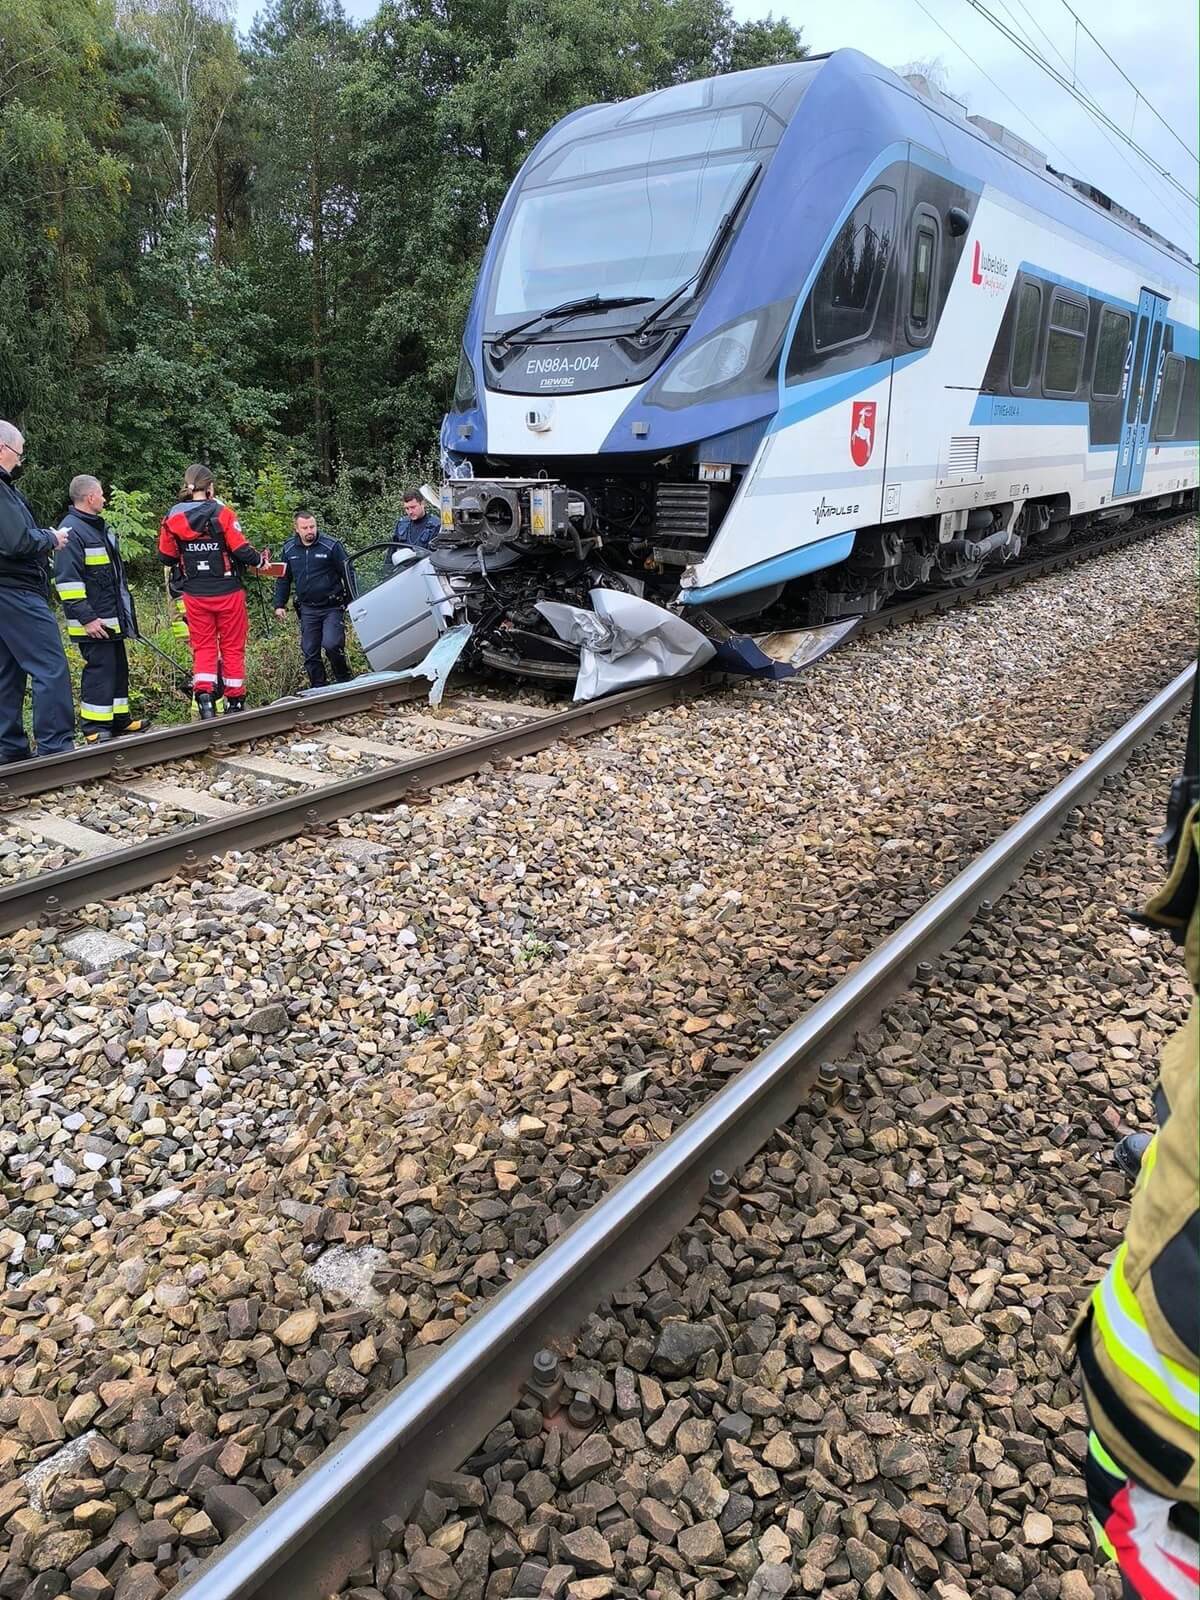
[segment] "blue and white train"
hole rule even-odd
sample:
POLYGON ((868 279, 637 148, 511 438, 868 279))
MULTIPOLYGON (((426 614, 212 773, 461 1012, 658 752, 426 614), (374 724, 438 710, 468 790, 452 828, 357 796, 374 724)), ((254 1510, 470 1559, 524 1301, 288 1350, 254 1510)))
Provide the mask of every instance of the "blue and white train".
POLYGON ((871 612, 899 590, 963 581, 1035 541, 1058 543, 1083 521, 1184 504, 1197 488, 1197 270, 1185 254, 1088 184, 1052 170, 1039 152, 917 80, 905 80, 852 49, 689 84, 569 114, 538 143, 513 183, 487 249, 466 327, 455 399, 443 426, 442 530, 430 554, 447 615, 471 620, 483 659, 527 673, 573 674, 589 629, 563 625, 563 615, 597 610, 621 632, 595 594, 633 594, 709 635, 805 626, 871 612))

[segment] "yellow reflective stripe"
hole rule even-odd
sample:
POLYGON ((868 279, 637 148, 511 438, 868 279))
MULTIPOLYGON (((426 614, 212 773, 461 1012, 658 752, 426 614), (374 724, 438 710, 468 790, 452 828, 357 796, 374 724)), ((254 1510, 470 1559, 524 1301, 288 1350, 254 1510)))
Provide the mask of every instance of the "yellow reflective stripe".
POLYGON ((1094 1430, 1089 1432, 1089 1453, 1106 1472, 1120 1480, 1124 1480, 1128 1476, 1107 1451, 1094 1430))
POLYGON ((1094 1514, 1089 1513, 1089 1519, 1097 1546, 1110 1561, 1117 1561, 1117 1555, 1114 1547, 1099 1521, 1094 1514))
POLYGON ((59 597, 64 600, 84 599, 86 595, 85 585, 81 582, 57 582, 56 586, 59 597))
POLYGON ((1121 1372, 1148 1393, 1164 1411, 1192 1428, 1200 1426, 1200 1378, 1157 1350, 1142 1319, 1136 1300, 1125 1279, 1124 1264, 1127 1246, 1122 1243, 1108 1272, 1093 1294, 1096 1323, 1101 1332, 1107 1353, 1121 1372))
POLYGON ((85 564, 90 566, 95 565, 111 565, 111 559, 107 552, 97 549, 87 548, 85 552, 85 564))
POLYGON ((82 720, 110 722, 113 716, 113 710, 111 706, 104 707, 81 702, 80 713, 82 720))
POLYGON ((1144 1186, 1156 1164, 1158 1147, 1158 1134, 1156 1133, 1152 1138, 1150 1143, 1143 1155, 1139 1171, 1138 1180, 1139 1187, 1144 1186))
POLYGON ((114 713, 128 713, 130 707, 127 699, 115 698, 113 704, 114 713))
POLYGON ((73 638, 86 637, 86 629, 84 625, 72 621, 68 621, 68 636, 73 638))

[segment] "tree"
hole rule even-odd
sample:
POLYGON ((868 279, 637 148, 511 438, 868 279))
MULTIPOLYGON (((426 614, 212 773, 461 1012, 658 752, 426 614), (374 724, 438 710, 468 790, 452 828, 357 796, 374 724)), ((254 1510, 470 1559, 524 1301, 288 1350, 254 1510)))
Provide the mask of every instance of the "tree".
POLYGON ((348 144, 344 100, 357 57, 357 39, 337 0, 278 0, 257 23, 252 40, 255 97, 263 156, 257 205, 272 218, 259 237, 265 253, 284 259, 276 282, 291 287, 297 265, 306 273, 303 332, 297 324, 300 305, 291 293, 273 300, 281 325, 290 331, 292 350, 303 349, 307 374, 312 452, 322 484, 332 482, 335 441, 326 368, 329 324, 336 317, 342 247, 355 214, 354 170, 348 144))
POLYGON ((278 446, 277 417, 285 397, 258 382, 271 336, 269 319, 256 307, 249 278, 243 269, 214 262, 206 231, 180 218, 169 224, 154 250, 145 255, 135 275, 135 310, 125 330, 125 347, 108 359, 102 372, 111 411, 110 470, 125 487, 145 487, 165 503, 176 493, 183 469, 191 459, 207 461, 226 479, 252 479, 256 463, 278 446))
POLYGON ((24 428, 30 441, 29 490, 49 515, 62 506, 70 473, 103 461, 105 450, 104 406, 96 390, 96 370, 125 304, 128 260, 122 246, 127 212, 140 184, 129 153, 145 132, 145 116, 160 100, 150 61, 115 33, 103 6, 92 0, 0 0, 0 305, 0 394, 4 411, 24 428))
POLYGON ((212 216, 218 235, 221 227, 222 133, 245 83, 245 73, 232 28, 228 0, 123 0, 120 18, 123 31, 153 51, 173 99, 173 115, 161 119, 158 159, 166 175, 167 210, 189 219, 212 216))

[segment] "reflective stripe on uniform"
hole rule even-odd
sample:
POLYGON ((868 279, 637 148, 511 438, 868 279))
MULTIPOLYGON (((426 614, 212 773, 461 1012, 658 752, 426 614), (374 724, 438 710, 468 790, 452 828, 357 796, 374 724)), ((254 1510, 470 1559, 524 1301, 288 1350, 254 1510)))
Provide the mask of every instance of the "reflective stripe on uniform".
POLYGON ((1158 1148, 1158 1135, 1155 1134, 1143 1155, 1138 1175, 1138 1181, 1139 1187, 1144 1187, 1157 1162, 1158 1148))
MULTIPOLYGON (((87 625, 69 620, 67 626, 68 637, 77 638, 92 637, 87 632, 87 625)), ((120 635, 120 626, 119 619, 113 618, 103 618, 99 619, 112 634, 120 635)), ((102 643, 104 640, 96 640, 92 642, 102 643)))
POLYGON ((56 587, 59 597, 64 601, 82 599, 86 597, 85 585, 81 582, 57 582, 56 587))
POLYGON ((82 719, 91 721, 110 722, 113 717, 113 705, 104 706, 81 701, 80 706, 80 714, 82 719))
POLYGON ((230 690, 244 687, 245 679, 226 677, 224 681, 226 689, 230 690))
POLYGON ((1124 1375, 1150 1395, 1158 1405, 1179 1421, 1193 1428, 1200 1426, 1200 1378, 1157 1350, 1144 1323, 1136 1300, 1125 1279, 1124 1268, 1127 1246, 1122 1242, 1107 1273, 1092 1295, 1096 1325, 1109 1358, 1124 1375))
POLYGON ((128 699, 114 698, 113 709, 115 714, 127 714, 130 709, 128 699))
POLYGON ((1107 1450, 1093 1429, 1089 1433, 1089 1453, 1096 1462, 1108 1473, 1120 1481, 1124 1481, 1126 1474, 1107 1450))
POLYGON ((88 547, 85 551, 85 564, 89 566, 111 565, 111 558, 106 551, 88 547))

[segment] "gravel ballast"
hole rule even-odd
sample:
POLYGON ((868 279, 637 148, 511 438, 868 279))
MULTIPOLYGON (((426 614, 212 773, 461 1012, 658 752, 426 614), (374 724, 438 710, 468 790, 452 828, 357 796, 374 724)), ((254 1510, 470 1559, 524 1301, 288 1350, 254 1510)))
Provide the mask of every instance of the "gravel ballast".
POLYGON ((11 938, 0 986, 0 1086, 14 1110, 0 1133, 0 1407, 0 1431, 0 1528, 23 1573, 33 1536, 74 1529, 74 1506, 47 1504, 32 1529, 22 1475, 70 1439, 95 1434, 94 1478, 122 1521, 102 1572, 149 1565, 148 1592, 304 1466, 355 1412, 431 1354, 461 1320, 782 1026, 1185 663, 1190 541, 1182 532, 963 610, 851 646, 783 689, 743 688, 529 758, 431 797, 256 857, 227 857, 208 882, 172 883, 85 913, 88 926, 122 938, 135 952, 103 974, 66 960, 53 932, 11 938), (335 1250, 337 1271, 310 1275, 335 1250))
POLYGON ((1185 731, 1179 718, 1031 866, 1025 875, 836 1067, 861 1085, 862 1109, 800 1112, 642 1276, 593 1316, 559 1367, 567 1397, 584 1392, 601 1406, 599 1427, 587 1434, 526 1404, 492 1432, 460 1472, 435 1481, 409 1523, 387 1528, 386 1549, 343 1591, 359 1600, 451 1596, 822 1595, 834 1600, 1011 1600, 1082 1600, 1121 1592, 1115 1568, 1096 1569, 1088 1533, 1082 1473, 1087 1425, 1065 1337, 1077 1305, 1122 1237, 1129 1186, 1110 1159, 1119 1132, 1151 1125, 1156 1053, 1188 1005, 1189 988, 1175 947, 1127 919, 1163 876, 1151 842, 1185 731))

